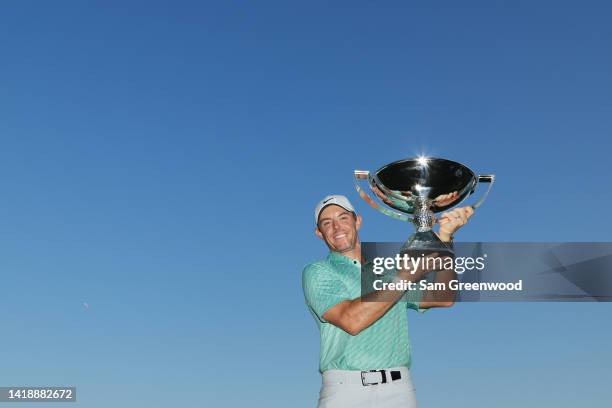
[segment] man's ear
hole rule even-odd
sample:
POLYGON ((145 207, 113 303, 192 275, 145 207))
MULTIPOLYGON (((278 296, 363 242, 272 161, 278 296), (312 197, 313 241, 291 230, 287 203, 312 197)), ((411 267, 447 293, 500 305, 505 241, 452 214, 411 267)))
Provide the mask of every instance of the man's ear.
POLYGON ((322 240, 324 240, 323 234, 321 232, 318 227, 315 227, 315 234, 322 240))
POLYGON ((362 219, 361 215, 357 215, 356 218, 356 228, 358 231, 361 227, 362 223, 362 219))

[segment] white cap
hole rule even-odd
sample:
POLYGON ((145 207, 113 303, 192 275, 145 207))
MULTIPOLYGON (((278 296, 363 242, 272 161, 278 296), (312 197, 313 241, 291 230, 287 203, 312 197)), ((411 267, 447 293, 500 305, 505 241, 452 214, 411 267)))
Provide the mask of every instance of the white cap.
POLYGON ((322 210, 329 205, 337 205, 351 212, 356 213, 352 205, 346 197, 342 195, 328 195, 319 202, 315 208, 315 223, 318 223, 319 216, 322 210))

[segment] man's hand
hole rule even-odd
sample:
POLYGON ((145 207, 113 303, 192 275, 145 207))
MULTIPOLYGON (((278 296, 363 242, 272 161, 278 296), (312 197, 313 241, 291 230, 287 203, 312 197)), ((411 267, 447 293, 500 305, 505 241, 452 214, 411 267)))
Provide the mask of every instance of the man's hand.
POLYGON ((448 241, 457 230, 467 223, 468 219, 473 215, 474 211, 470 205, 465 207, 457 208, 451 211, 443 213, 438 220, 440 227, 438 234, 442 241, 448 241))
POLYGON ((441 195, 437 197, 433 200, 433 204, 438 207, 442 207, 452 203, 452 202, 456 201, 459 196, 458 192, 454 190, 454 192, 447 194, 441 195))

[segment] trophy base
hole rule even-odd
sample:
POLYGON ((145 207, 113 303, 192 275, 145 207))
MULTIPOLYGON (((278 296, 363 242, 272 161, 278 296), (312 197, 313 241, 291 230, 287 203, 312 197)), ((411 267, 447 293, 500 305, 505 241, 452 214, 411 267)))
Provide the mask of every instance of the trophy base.
POLYGON ((448 255, 452 256, 454 253, 451 243, 442 242, 436 234, 431 230, 423 232, 417 232, 411 235, 407 242, 402 247, 400 251, 402 254, 407 253, 411 256, 416 257, 436 253, 441 256, 448 255))
MULTIPOLYGON (((450 257, 454 258, 454 253, 452 243, 446 243, 441 241, 433 231, 429 230, 424 232, 417 232, 410 236, 409 240, 403 245, 400 251, 400 255, 402 256, 406 255, 414 259, 430 255, 437 257, 450 257)), ((438 270, 428 273, 423 279, 430 282, 436 281, 435 280, 438 270)))

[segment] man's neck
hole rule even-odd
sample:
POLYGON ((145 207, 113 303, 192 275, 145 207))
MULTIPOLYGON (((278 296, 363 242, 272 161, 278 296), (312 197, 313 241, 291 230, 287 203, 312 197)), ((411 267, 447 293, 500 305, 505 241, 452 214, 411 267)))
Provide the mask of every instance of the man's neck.
POLYGON ((347 257, 353 260, 355 260, 361 263, 362 259, 361 258, 361 247, 359 242, 353 249, 345 251, 346 252, 338 252, 339 254, 347 257))

